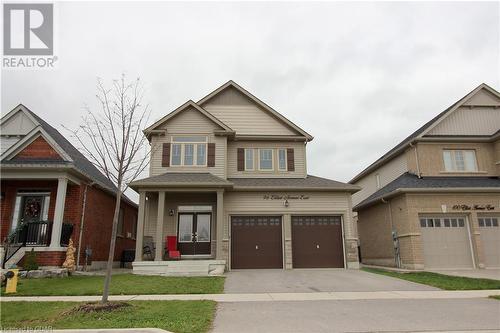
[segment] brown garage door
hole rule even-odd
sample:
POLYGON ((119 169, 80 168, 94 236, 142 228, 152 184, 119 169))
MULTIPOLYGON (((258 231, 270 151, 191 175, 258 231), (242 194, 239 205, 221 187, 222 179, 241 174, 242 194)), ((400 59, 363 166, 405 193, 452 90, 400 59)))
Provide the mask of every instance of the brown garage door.
POLYGON ((292 216, 292 246, 293 268, 339 268, 344 267, 341 218, 340 216, 292 216))
POLYGON ((283 268, 282 249, 282 224, 280 216, 232 216, 231 221, 231 268, 236 269, 265 268, 283 268))

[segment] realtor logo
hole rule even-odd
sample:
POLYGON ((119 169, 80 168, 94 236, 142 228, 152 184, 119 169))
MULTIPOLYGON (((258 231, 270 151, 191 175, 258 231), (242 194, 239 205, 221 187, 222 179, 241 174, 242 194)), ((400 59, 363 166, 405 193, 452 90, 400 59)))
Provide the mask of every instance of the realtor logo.
POLYGON ((44 4, 38 3, 32 4, 19 3, 15 4, 4 4, 3 12, 4 30, 4 55, 53 55, 54 24, 53 23, 53 4, 44 4))

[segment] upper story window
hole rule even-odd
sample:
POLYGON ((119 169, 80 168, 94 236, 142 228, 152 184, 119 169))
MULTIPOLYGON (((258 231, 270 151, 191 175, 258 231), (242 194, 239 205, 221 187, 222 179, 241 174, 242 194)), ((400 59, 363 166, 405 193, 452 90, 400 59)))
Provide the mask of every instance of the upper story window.
POLYGON ((443 150, 443 156, 445 171, 450 172, 473 172, 477 171, 476 155, 474 150, 443 150))
POLYGON ((273 149, 259 149, 259 169, 262 170, 273 170, 273 149))
POLYGON ((287 169, 287 150, 285 149, 279 149, 278 152, 278 167, 280 171, 286 171, 287 169))
POLYGON ((172 136, 171 157, 170 166, 207 166, 207 136, 172 136))
POLYGON ((244 166, 245 170, 250 171, 254 170, 254 149, 245 149, 245 157, 244 166))

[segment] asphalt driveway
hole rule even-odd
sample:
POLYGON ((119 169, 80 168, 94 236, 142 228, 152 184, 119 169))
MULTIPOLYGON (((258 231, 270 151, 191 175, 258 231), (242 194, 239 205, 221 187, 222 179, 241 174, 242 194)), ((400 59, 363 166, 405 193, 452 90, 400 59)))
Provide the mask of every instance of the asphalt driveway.
POLYGON ((287 270, 262 269, 258 270, 234 270, 226 274, 224 293, 285 293, 304 292, 365 291, 439 290, 436 288, 432 287, 381 275, 358 270, 332 269, 301 269, 287 270))

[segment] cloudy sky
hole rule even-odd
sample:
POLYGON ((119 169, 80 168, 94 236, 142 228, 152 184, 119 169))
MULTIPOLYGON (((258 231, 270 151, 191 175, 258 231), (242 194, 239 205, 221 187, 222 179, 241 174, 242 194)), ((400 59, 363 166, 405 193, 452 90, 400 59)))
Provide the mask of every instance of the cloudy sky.
POLYGON ((110 80, 125 72, 131 79, 140 76, 146 87, 146 99, 152 107, 152 120, 158 119, 189 99, 197 100, 231 78, 313 135, 315 139, 308 147, 308 168, 310 174, 347 181, 421 125, 481 83, 487 83, 496 89, 500 88, 499 67, 499 2, 373 3, 304 3, 298 2, 180 3, 142 2, 82 3, 57 3, 56 10, 58 69, 48 71, 2 70, 1 105, 3 115, 19 103, 23 103, 64 133, 61 125, 77 127, 84 104, 95 105, 95 85, 97 76, 110 80))

